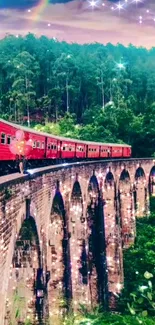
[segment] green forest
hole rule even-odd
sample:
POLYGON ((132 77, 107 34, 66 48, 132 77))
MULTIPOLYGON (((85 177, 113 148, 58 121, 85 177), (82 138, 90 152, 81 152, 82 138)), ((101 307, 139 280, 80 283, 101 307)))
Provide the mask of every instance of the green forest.
POLYGON ((24 37, 8 35, 0 41, 0 117, 21 124, 29 124, 43 130, 53 133, 86 140, 123 143, 131 144, 133 148, 133 155, 142 157, 153 156, 155 151, 155 48, 148 50, 144 48, 137 48, 131 45, 125 47, 120 44, 114 46, 110 43, 105 46, 97 43, 84 45, 70 44, 45 37, 36 38, 32 33, 24 37))

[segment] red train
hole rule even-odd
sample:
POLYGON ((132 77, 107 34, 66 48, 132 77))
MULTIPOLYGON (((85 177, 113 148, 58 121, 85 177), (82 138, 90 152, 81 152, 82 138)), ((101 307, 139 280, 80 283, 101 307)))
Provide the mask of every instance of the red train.
POLYGON ((54 160, 88 159, 107 158, 126 158, 131 157, 131 146, 124 144, 99 143, 95 142, 91 142, 60 137, 41 132, 36 131, 32 129, 11 123, 0 119, 0 160, 1 168, 2 170, 2 165, 7 164, 11 167, 11 162, 15 162, 16 158, 15 154, 11 153, 10 148, 10 144, 12 140, 15 136, 17 130, 22 130, 24 134, 26 140, 32 140, 33 147, 29 155, 27 156, 29 163, 35 162, 35 168, 37 162, 40 162, 40 165, 49 163, 54 160))

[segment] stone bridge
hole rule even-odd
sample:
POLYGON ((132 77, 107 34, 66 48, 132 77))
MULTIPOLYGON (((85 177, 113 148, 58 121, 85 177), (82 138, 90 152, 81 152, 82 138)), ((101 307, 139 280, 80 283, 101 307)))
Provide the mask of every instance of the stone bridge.
POLYGON ((120 292, 123 286, 123 250, 133 244, 136 232, 135 225, 135 217, 141 217, 149 213, 149 197, 154 193, 155 176, 154 159, 131 159, 129 160, 120 160, 66 164, 38 169, 33 174, 24 176, 14 175, 0 179, 0 308, 0 325, 10 325, 10 319, 14 320, 14 324, 23 324, 24 319, 30 320, 35 324, 40 324, 49 316, 53 322, 56 316, 64 314, 69 305, 76 311, 80 303, 90 308, 100 302, 106 307, 115 308, 115 298, 120 292))

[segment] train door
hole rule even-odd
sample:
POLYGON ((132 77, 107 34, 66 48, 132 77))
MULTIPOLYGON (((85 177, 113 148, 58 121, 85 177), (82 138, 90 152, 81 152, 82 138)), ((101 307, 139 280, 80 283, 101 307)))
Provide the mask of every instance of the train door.
POLYGON ((86 145, 86 158, 88 158, 88 145, 86 145))
POLYGON ((45 143, 44 154, 44 158, 46 158, 47 150, 47 137, 45 137, 45 143))
POLYGON ((75 143, 74 156, 74 158, 77 158, 77 149, 78 145, 79 144, 75 143))
POLYGON ((108 147, 108 152, 107 150, 108 158, 112 156, 112 148, 110 147, 108 147))
POLYGON ((62 141, 60 141, 60 149, 59 156, 61 160, 62 157, 62 141))

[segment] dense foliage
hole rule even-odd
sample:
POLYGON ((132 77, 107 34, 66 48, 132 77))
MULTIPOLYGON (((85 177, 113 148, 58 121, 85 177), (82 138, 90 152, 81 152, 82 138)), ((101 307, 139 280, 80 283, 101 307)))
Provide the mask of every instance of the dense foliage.
POLYGON ((0 41, 0 116, 7 119, 20 123, 27 122, 27 118, 30 113, 30 121, 57 121, 67 112, 74 114, 75 124, 83 126, 78 133, 75 128, 74 134, 84 139, 94 140, 109 141, 115 142, 119 140, 133 145, 134 155, 149 156, 154 154, 155 140, 155 47, 148 51, 143 48, 136 48, 131 45, 127 48, 120 44, 116 46, 109 44, 105 46, 100 44, 94 44, 84 45, 61 43, 54 39, 49 39, 44 36, 37 38, 31 34, 26 35, 28 36, 22 37, 8 36, 0 41), (143 145, 147 142, 147 146, 143 145))
POLYGON ((139 297, 139 310, 147 309, 148 313, 155 315, 155 216, 153 214, 148 218, 145 217, 137 220, 137 235, 135 243, 133 246, 124 252, 124 281, 125 279, 124 287, 124 291, 121 298, 121 302, 120 306, 122 311, 127 310, 127 303, 132 304, 134 300, 134 295, 139 297), (154 312, 151 305, 151 304, 152 300, 154 303, 154 312), (147 295, 147 298, 151 297, 150 301, 143 296, 147 295))
MULTIPOLYGON (((138 324, 147 325, 154 325, 155 319, 147 317, 141 317, 139 318, 134 316, 126 315, 125 316, 120 314, 105 313, 95 312, 95 311, 82 316, 68 318, 64 324, 67 325, 140 325, 138 324)), ((57 324, 60 325, 62 324, 57 324)))

